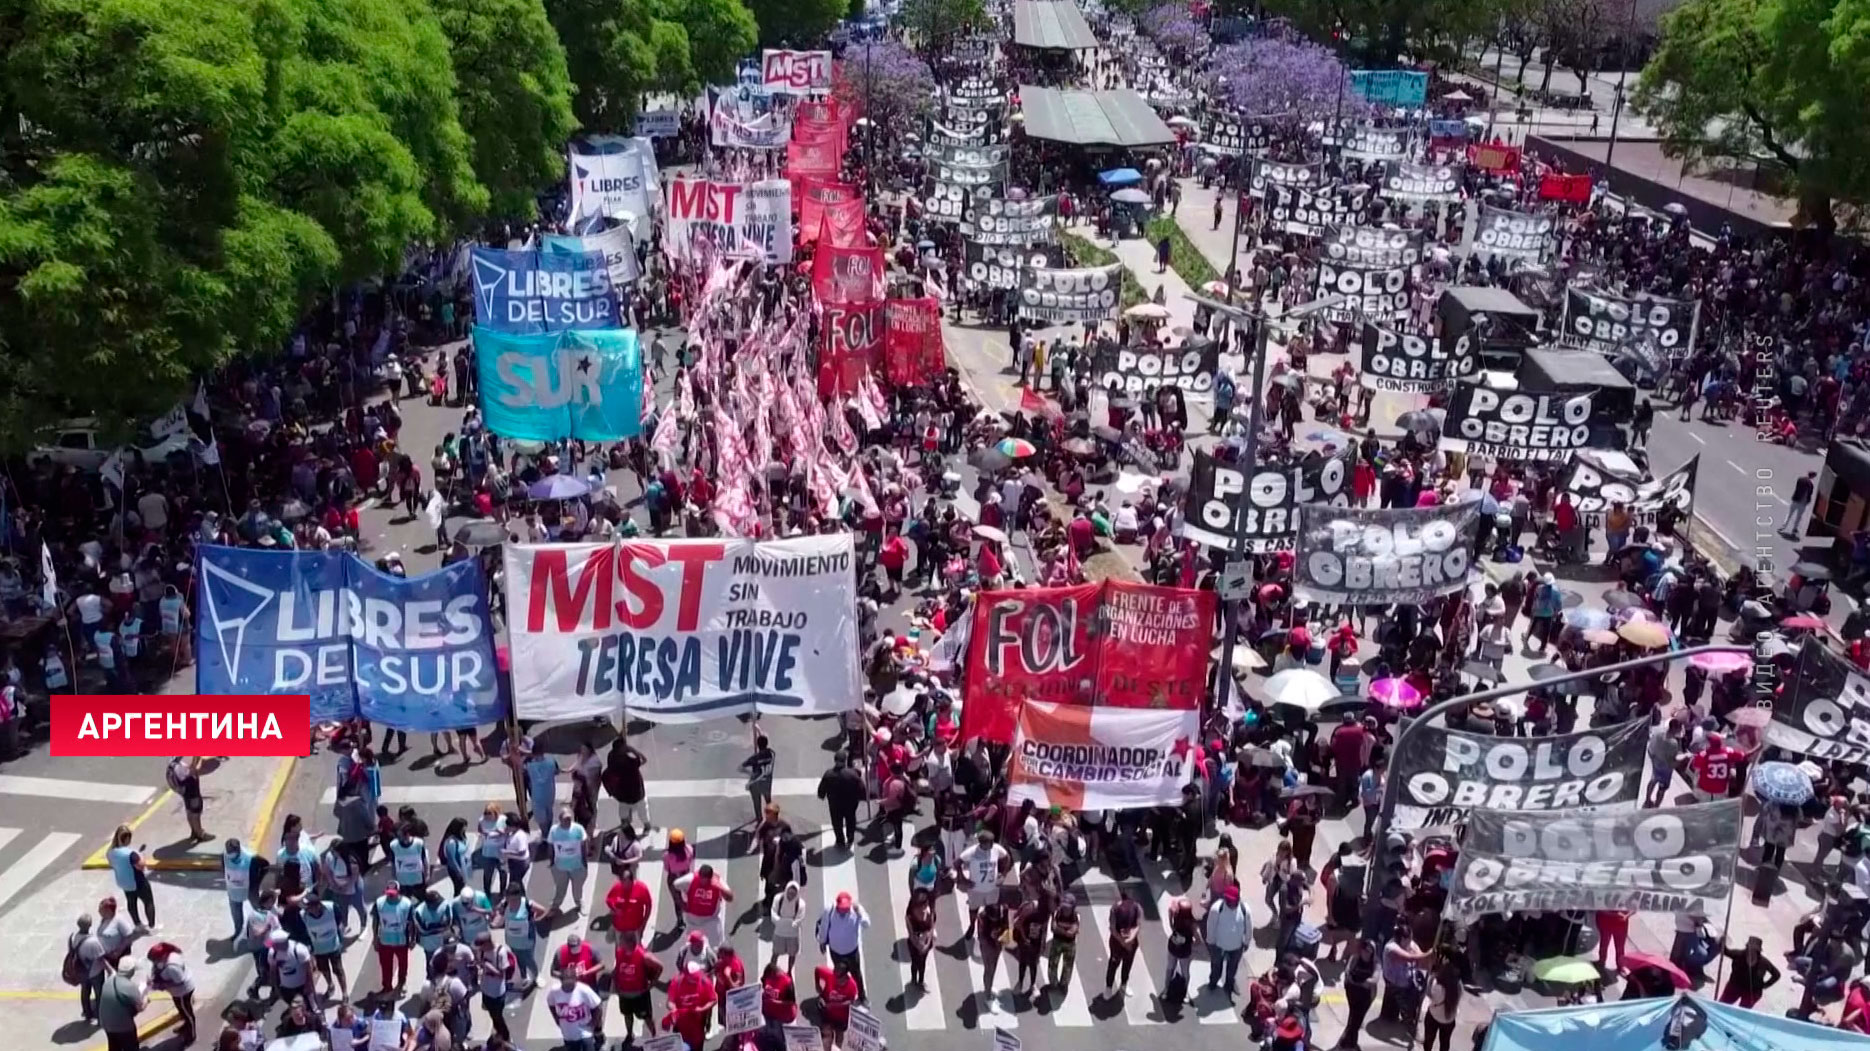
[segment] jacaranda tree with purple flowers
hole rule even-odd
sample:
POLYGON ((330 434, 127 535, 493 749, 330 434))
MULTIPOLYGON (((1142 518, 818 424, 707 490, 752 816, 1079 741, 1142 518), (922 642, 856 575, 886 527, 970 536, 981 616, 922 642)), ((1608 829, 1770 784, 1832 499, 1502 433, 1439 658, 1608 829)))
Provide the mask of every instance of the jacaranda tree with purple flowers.
POLYGON ((1210 59, 1209 70, 1217 79, 1217 92, 1233 111, 1244 116, 1291 115, 1304 121, 1329 120, 1336 114, 1354 116, 1367 112, 1368 106, 1352 91, 1346 68, 1331 50, 1308 41, 1264 38, 1249 39, 1220 49, 1210 59))
POLYGON ((842 57, 834 90, 836 97, 863 113, 879 128, 906 127, 899 122, 925 115, 932 106, 936 82, 928 65, 902 44, 892 39, 882 38, 847 48, 842 57))
POLYGON ((1197 55, 1205 51, 1208 44, 1208 35, 1202 24, 1194 18, 1187 3, 1180 0, 1173 0, 1148 8, 1138 21, 1139 28, 1167 52, 1197 55))

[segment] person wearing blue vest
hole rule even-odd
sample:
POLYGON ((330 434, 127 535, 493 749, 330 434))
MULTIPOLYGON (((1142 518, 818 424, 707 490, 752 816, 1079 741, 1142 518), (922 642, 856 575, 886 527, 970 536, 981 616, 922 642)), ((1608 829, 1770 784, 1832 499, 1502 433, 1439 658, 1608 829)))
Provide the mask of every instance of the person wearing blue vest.
POLYGON ((573 889, 572 912, 582 912, 587 876, 587 866, 585 854, 586 830, 573 821, 572 811, 568 808, 561 808, 556 823, 548 831, 547 838, 551 853, 551 872, 554 890, 549 914, 556 915, 561 912, 568 886, 573 889))
POLYGON ((414 908, 412 919, 416 942, 424 954, 424 975, 431 981, 435 979, 437 958, 452 927, 453 919, 452 911, 439 889, 431 888, 426 891, 424 900, 414 908))
POLYGON ((465 888, 451 900, 452 917, 454 925, 464 945, 471 947, 480 933, 491 931, 493 916, 493 906, 487 896, 471 888, 465 888))
POLYGON ((400 886, 404 898, 411 902, 421 900, 428 882, 429 862, 425 844, 421 838, 415 837, 413 828, 405 822, 398 830, 396 836, 387 847, 391 856, 394 881, 400 886))
POLYGON ((467 883, 470 872, 472 852, 466 837, 467 822, 465 818, 458 817, 451 820, 445 831, 438 850, 440 860, 450 879, 453 895, 459 895, 467 883))
POLYGON ((390 884, 372 906, 372 914, 375 930, 374 943, 380 970, 380 988, 400 994, 404 989, 408 974, 410 926, 413 909, 401 894, 398 886, 390 884))
POLYGON ((505 932, 506 945, 516 956, 521 983, 529 986, 536 985, 538 972, 537 951, 537 925, 546 915, 543 908, 528 901, 521 886, 509 886, 498 922, 505 932))
POLYGON ((319 851, 307 841, 302 831, 294 829, 283 836, 280 851, 276 859, 278 889, 283 896, 291 896, 299 894, 315 885, 319 869, 319 851))
POLYGON ((555 808, 556 777, 563 771, 554 759, 535 746, 529 738, 520 744, 526 757, 523 765, 532 817, 537 821, 541 835, 548 835, 551 830, 555 808))
POLYGON ((246 906, 251 899, 253 862, 256 856, 244 848, 237 838, 229 838, 226 842, 223 864, 223 878, 233 924, 232 940, 239 941, 244 931, 246 906))
POLYGON ((112 843, 106 854, 117 888, 124 893, 131 920, 149 931, 158 929, 152 888, 147 877, 146 861, 141 851, 131 846, 134 831, 127 826, 119 826, 113 836, 112 843), (139 917, 139 904, 144 914, 139 917))
POLYGON ((326 981, 325 1001, 342 1003, 349 1000, 348 980, 343 961, 343 943, 341 921, 338 913, 321 895, 309 894, 303 900, 300 913, 314 958, 316 970, 326 981))

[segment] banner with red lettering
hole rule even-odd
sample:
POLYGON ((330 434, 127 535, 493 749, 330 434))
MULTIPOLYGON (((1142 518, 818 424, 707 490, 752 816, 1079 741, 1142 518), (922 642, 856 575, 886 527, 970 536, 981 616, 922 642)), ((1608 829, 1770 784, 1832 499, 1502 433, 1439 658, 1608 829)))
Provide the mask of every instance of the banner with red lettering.
POLYGON ((816 250, 813 262, 813 293, 820 303, 855 303, 881 301, 883 297, 885 266, 881 247, 842 247, 822 243, 816 250))
POLYGON ((854 185, 816 177, 800 177, 794 176, 794 198, 799 208, 798 233, 802 244, 810 244, 818 239, 827 207, 857 200, 861 209, 861 191, 854 185))
POLYGON ((1590 202, 1593 183, 1591 176, 1587 174, 1570 174, 1548 173, 1541 178, 1539 189, 1539 197, 1543 200, 1554 200, 1583 205, 1590 202))
POLYGON ((1107 580, 1100 584, 987 592, 976 597, 966 668, 962 735, 1012 744, 1021 708, 1027 701, 1095 709, 1196 710, 1203 696, 1216 603, 1216 593, 1107 580))
POLYGON ((937 383, 943 378, 946 365, 944 342, 941 326, 939 301, 931 297, 889 300, 886 309, 886 331, 884 345, 884 373, 889 382, 901 388, 937 383))
POLYGON ((795 181, 801 178, 835 179, 841 168, 842 151, 833 140, 805 142, 795 140, 787 146, 786 175, 795 181))
POLYGON ((869 375, 881 353, 886 319, 886 304, 880 301, 852 303, 826 303, 822 305, 821 322, 823 337, 818 380, 820 397, 846 397, 857 393, 864 378, 869 375))
POLYGON ((656 722, 691 722, 750 714, 818 715, 853 709, 861 700, 853 543, 849 532, 771 541, 642 539, 611 543, 508 545, 503 553, 512 611, 509 627, 514 706, 523 718, 553 721, 624 715, 656 722))
POLYGON ((768 49, 763 52, 762 75, 763 86, 769 91, 778 94, 806 94, 829 91, 832 85, 832 53, 828 51, 801 51, 782 49, 768 49))
POLYGON ((826 207, 823 212, 823 224, 822 235, 825 243, 831 246, 843 248, 870 246, 872 242, 865 225, 865 205, 861 199, 843 202, 826 207))
POLYGON ((1519 170, 1522 161, 1521 152, 1518 147, 1499 144, 1476 144, 1468 147, 1467 154, 1469 164, 1480 169, 1492 172, 1514 172, 1519 170))

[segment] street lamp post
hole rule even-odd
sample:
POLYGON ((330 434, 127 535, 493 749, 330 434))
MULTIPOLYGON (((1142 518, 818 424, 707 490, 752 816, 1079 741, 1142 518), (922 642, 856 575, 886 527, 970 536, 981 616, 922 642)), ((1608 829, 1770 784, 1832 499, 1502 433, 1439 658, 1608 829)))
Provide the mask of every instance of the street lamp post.
MULTIPOLYGON (((1263 389, 1269 339, 1272 325, 1297 320, 1345 302, 1347 297, 1336 294, 1296 306, 1290 311, 1269 318, 1263 310, 1251 311, 1198 294, 1187 294, 1187 298, 1227 317, 1237 324, 1245 322, 1254 326, 1253 354, 1248 429, 1243 458, 1246 470, 1251 471, 1256 462, 1264 400, 1263 389)), ((1217 687, 1224 681, 1220 676, 1231 676, 1238 615, 1238 599, 1225 601, 1223 616, 1222 652, 1216 679, 1217 687)), ((1248 516, 1244 507, 1233 512, 1232 539, 1226 557, 1229 562, 1236 556, 1244 558, 1248 516)))
MULTIPOLYGON (((1453 697, 1431 706, 1401 726, 1389 754, 1402 755, 1405 744, 1418 729, 1457 706, 1478 704, 1525 693, 1530 689, 1554 687, 1565 683, 1609 675, 1703 654, 1720 653, 1753 653, 1753 646, 1737 644, 1711 644, 1638 657, 1606 666, 1568 672, 1532 683, 1504 685, 1453 697)), ((1373 864, 1381 857, 1377 847, 1388 833, 1398 799, 1397 783, 1393 775, 1385 778, 1379 812, 1369 837, 1373 864)), ((1367 900, 1374 900, 1381 892, 1381 879, 1373 878, 1367 881, 1367 900)))
MULTIPOLYGON (((1617 141, 1620 117, 1625 101, 1625 88, 1628 71, 1628 55, 1621 57, 1619 74, 1613 104, 1613 116, 1606 149, 1605 163, 1605 185, 1609 187, 1612 170, 1612 158, 1617 141)), ((1634 27, 1637 10, 1637 0, 1631 0, 1626 27, 1626 39, 1633 39, 1634 27)), ((1586 87, 1581 83, 1581 91, 1586 87)))

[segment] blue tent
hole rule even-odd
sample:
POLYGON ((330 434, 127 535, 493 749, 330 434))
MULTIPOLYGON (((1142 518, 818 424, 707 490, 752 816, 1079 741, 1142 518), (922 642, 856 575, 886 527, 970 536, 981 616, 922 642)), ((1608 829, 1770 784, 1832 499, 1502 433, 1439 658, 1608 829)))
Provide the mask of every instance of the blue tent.
POLYGON ((1143 181, 1143 176, 1135 168, 1121 168, 1103 172, 1098 176, 1100 183, 1111 187, 1132 185, 1143 181))
POLYGON ((1593 1051, 1656 1051, 1659 1047, 1680 1051, 1870 1051, 1870 1036, 1729 1005, 1692 995, 1675 998, 1654 998, 1497 1014, 1481 1051, 1571 1051, 1587 1042, 1593 1051))

